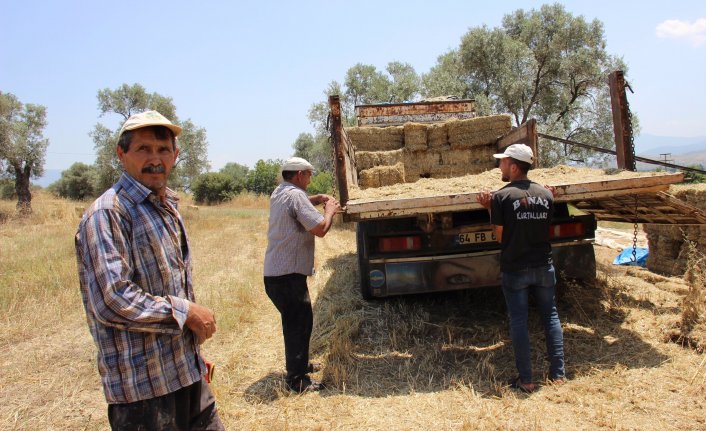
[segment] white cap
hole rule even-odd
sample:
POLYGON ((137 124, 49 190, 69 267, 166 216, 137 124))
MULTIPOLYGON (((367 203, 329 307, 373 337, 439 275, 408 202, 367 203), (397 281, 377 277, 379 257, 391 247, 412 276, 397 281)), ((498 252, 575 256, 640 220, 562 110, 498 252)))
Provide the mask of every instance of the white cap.
POLYGON ((306 171, 304 170, 314 171, 314 167, 306 160, 302 158, 298 157, 292 157, 285 161, 281 168, 281 172, 288 171, 306 171))
POLYGON ((151 111, 147 111, 132 115, 124 123, 119 133, 119 137, 126 131, 133 130, 150 126, 164 126, 171 130, 174 134, 174 136, 178 136, 182 132, 182 128, 174 124, 161 114, 158 112, 153 110, 151 111))
POLYGON ((509 157, 514 159, 520 161, 532 164, 534 160, 532 149, 528 146, 524 144, 514 144, 507 147, 503 153, 498 154, 494 154, 494 158, 500 159, 509 157))

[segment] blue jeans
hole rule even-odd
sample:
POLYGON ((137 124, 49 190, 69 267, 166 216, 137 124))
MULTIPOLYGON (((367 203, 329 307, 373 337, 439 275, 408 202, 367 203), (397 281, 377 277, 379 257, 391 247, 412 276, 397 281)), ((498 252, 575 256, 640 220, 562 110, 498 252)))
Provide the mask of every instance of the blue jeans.
POLYGON ((516 365, 521 383, 532 383, 532 370, 528 324, 528 298, 531 291, 535 299, 545 332, 546 347, 550 363, 550 379, 560 379, 565 377, 563 342, 563 334, 554 298, 556 280, 554 267, 551 265, 542 267, 530 268, 517 272, 502 272, 502 286, 510 321, 510 332, 515 358, 516 365))

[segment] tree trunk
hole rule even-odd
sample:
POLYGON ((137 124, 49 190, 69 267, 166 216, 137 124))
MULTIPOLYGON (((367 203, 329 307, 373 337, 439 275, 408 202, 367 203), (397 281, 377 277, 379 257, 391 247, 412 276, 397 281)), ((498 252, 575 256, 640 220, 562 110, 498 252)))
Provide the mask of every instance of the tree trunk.
POLYGON ((16 207, 21 215, 28 215, 32 213, 31 204, 30 180, 31 170, 30 166, 25 166, 24 169, 20 166, 15 166, 15 188, 18 198, 17 206, 16 207))

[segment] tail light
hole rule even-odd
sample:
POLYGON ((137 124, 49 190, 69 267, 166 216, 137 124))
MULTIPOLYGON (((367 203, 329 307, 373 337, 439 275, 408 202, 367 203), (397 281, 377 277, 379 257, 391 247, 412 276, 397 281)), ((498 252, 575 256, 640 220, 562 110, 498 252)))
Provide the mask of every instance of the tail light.
POLYGON ((554 238, 575 237, 582 236, 586 233, 585 224, 578 222, 580 223, 572 223, 552 225, 550 228, 550 238, 554 238))
POLYGON ((378 247, 379 245, 379 252, 413 251, 421 249, 421 236, 402 236, 400 237, 387 237, 379 238, 378 247))

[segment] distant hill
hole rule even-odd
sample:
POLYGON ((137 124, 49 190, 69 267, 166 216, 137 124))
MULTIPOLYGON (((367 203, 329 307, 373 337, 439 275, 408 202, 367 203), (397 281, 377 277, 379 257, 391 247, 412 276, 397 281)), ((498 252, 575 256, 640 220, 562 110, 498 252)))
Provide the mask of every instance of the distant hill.
POLYGON ((668 153, 673 156, 691 153, 702 153, 706 152, 706 136, 686 138, 680 137, 670 137, 643 134, 635 137, 636 153, 645 157, 652 156, 657 156, 668 153))

